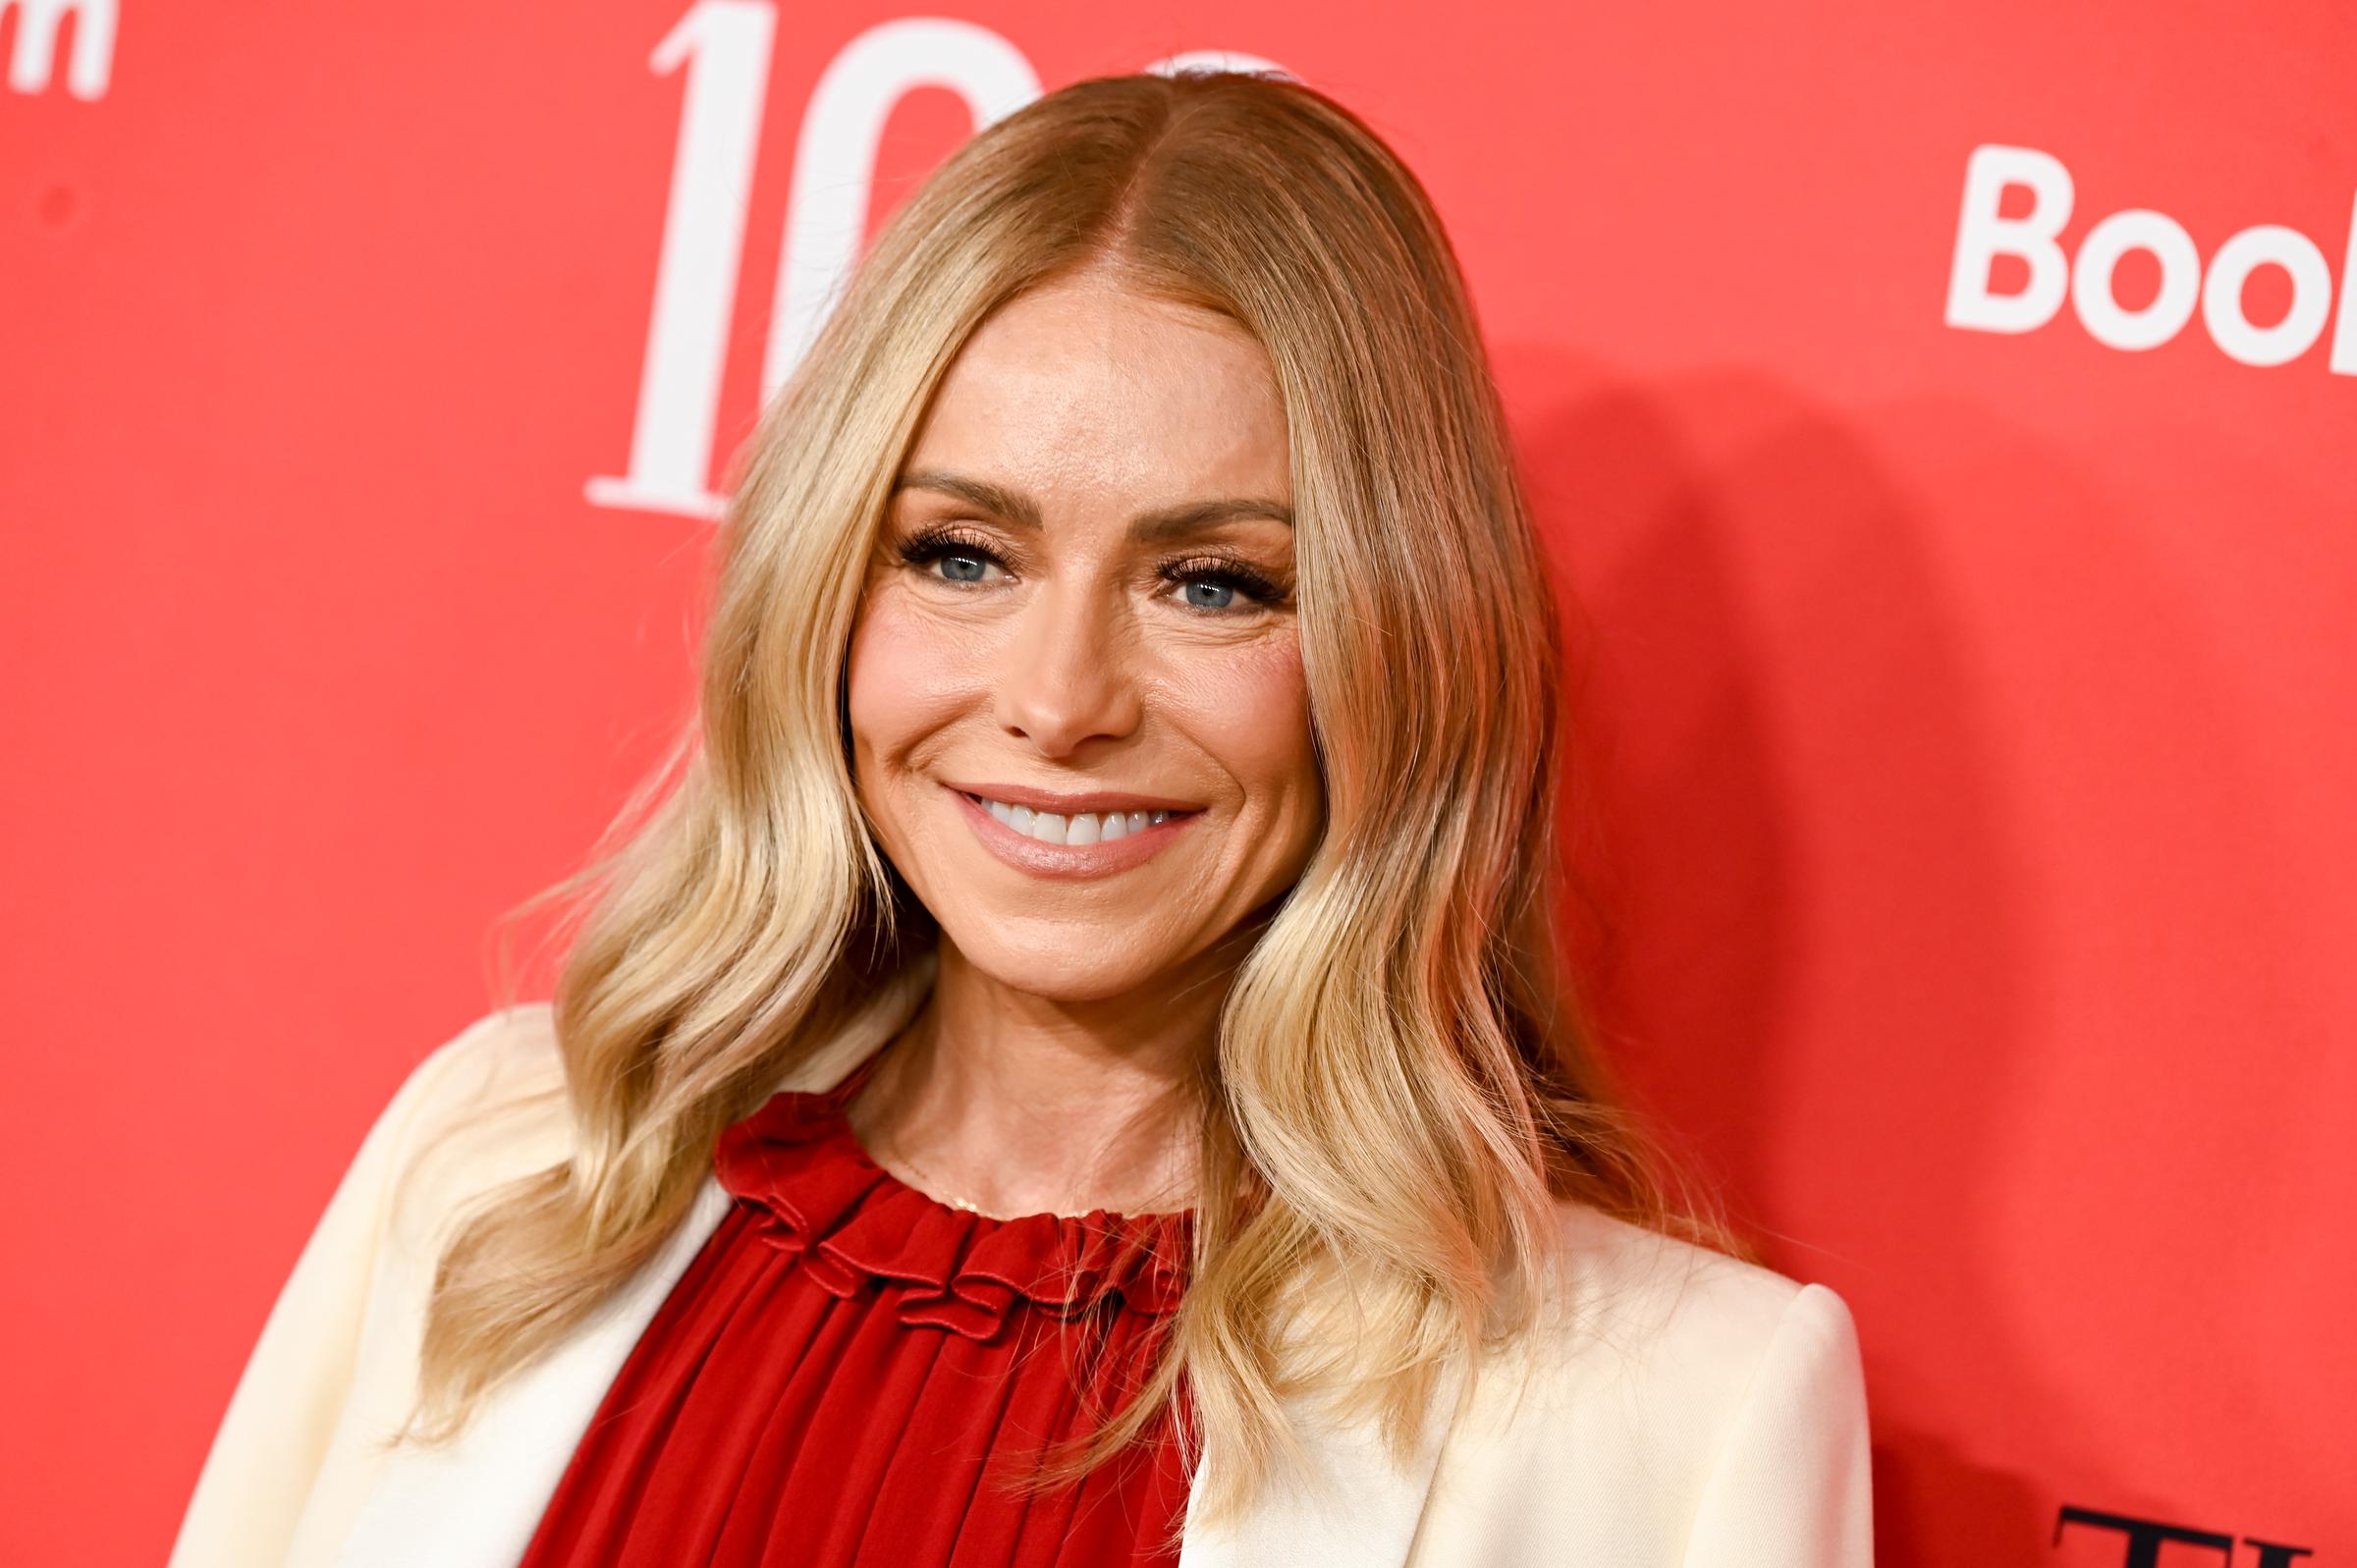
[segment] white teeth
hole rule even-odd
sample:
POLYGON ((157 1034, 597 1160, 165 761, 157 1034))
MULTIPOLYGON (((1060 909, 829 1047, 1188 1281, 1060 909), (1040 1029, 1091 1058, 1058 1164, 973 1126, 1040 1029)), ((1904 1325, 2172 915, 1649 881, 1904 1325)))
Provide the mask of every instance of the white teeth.
POLYGON ((1037 812, 1028 807, 975 797, 995 819, 1017 832, 1044 842, 1079 846, 1111 841, 1168 820, 1168 811, 1062 814, 1037 812))

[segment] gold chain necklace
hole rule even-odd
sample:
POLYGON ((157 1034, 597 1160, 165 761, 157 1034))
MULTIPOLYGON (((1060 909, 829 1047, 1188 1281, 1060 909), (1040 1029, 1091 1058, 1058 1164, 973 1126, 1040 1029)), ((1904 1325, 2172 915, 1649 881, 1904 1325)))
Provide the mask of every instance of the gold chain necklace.
POLYGON ((990 1217, 977 1206, 963 1198, 947 1193, 932 1175, 903 1155, 896 1157, 897 1162, 904 1166, 926 1184, 929 1196, 934 1196, 955 1209, 990 1217))
MULTIPOLYGON (((993 1216, 962 1197, 952 1194, 926 1169, 903 1154, 896 1153, 893 1158, 895 1162, 904 1167, 924 1184, 919 1190, 926 1196, 933 1197, 955 1209, 973 1214, 984 1218, 1003 1220, 1008 1217, 993 1216)), ((1057 1217, 1079 1218, 1102 1211, 1100 1207, 1078 1212, 1049 1211, 1057 1217)), ((888 1166, 871 1152, 869 1159, 892 1174, 888 1166)), ((1138 1215, 1149 1216, 1164 1212, 1158 1211, 1140 1211, 1138 1215)))
MULTIPOLYGON (((929 1171, 903 1154, 896 1154, 895 1161, 905 1167, 925 1184, 926 1195, 935 1197, 955 1209, 973 1214, 985 1218, 1000 1219, 1006 1217, 992 1216, 970 1201, 951 1193, 929 1171)), ((1058 1217, 1081 1217, 1080 1214, 1069 1214, 1055 1212, 1058 1217)))

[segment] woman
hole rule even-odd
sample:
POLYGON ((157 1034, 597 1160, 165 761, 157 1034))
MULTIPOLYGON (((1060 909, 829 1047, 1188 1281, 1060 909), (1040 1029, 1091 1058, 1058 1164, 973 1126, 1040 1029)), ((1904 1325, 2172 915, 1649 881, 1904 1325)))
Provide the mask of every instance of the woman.
POLYGON ((1864 1564, 1870 1557, 1865 1404, 1852 1323, 1839 1297, 1738 1259, 1708 1219, 1672 1206, 1590 1054, 1555 933, 1559 624, 1460 274, 1424 191, 1361 122, 1317 92, 1278 78, 1148 76, 1084 81, 1039 100, 965 144, 895 216, 753 443, 725 529, 697 730, 677 787, 642 794, 550 1004, 493 1011, 427 1058, 369 1134, 267 1323, 199 1482, 174 1564, 1864 1564))

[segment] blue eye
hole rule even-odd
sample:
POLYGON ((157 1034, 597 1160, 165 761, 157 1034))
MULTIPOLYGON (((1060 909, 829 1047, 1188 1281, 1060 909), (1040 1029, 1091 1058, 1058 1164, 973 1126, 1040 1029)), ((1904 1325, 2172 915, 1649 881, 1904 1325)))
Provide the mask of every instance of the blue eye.
POLYGON ((1005 565, 993 551, 969 539, 937 531, 929 531, 911 538, 902 545, 899 554, 909 566, 929 568, 945 565, 949 569, 945 572, 928 571, 936 580, 963 584, 977 584, 984 581, 988 567, 1005 565))
POLYGON ((1220 558, 1199 558, 1168 564, 1159 572, 1166 582, 1182 585, 1186 591, 1185 602, 1189 608, 1215 615, 1241 616, 1276 607, 1285 600, 1283 590, 1266 576, 1237 561, 1220 558))

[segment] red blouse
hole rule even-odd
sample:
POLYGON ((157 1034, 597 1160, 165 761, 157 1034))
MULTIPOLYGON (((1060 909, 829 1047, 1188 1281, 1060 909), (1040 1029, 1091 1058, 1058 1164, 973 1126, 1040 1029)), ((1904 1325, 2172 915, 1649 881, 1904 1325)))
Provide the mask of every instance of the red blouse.
POLYGON ((1043 1447, 1091 1429, 1079 1384, 1092 1384, 1098 1409, 1126 1403, 1183 1288, 1192 1213, 982 1217, 904 1184, 866 1157, 844 1112, 877 1056, 830 1091, 781 1093, 720 1136, 714 1168, 736 1201, 652 1319, 608 1391, 552 1497, 519 1568, 1073 1568, 1173 1563, 1158 1540, 1183 1514, 1187 1484, 1163 1411, 1153 1441, 1048 1492, 1027 1496, 992 1484, 1036 1462, 1043 1447))

